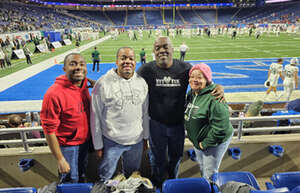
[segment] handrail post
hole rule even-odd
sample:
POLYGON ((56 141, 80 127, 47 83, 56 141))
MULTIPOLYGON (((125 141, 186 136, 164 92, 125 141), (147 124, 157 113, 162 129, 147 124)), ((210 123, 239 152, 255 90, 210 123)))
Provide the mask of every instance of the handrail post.
POLYGON ((244 120, 240 120, 239 122, 238 129, 238 140, 240 140, 242 135, 243 121, 244 120))
POLYGON ((29 144, 28 146, 26 132, 25 131, 21 131, 20 133, 23 145, 25 152, 30 152, 31 150, 29 148, 29 144))

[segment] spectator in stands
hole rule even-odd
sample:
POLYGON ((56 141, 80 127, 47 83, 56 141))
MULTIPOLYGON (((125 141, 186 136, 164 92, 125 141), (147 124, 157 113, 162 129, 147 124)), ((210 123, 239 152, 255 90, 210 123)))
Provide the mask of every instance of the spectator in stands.
POLYGON ((31 57, 31 53, 26 43, 23 48, 23 51, 25 55, 27 64, 32 64, 31 57))
POLYGON ((49 46, 48 48, 47 38, 46 37, 42 37, 42 43, 44 47, 46 52, 49 52, 49 46))
POLYGON ((112 69, 98 80, 92 92, 91 115, 91 128, 94 147, 99 158, 103 157, 98 169, 100 180, 103 181, 109 180, 113 175, 116 169, 118 161, 121 156, 123 159, 123 170, 126 178, 130 176, 135 171, 139 170, 142 158, 143 146, 146 146, 149 133, 148 100, 148 87, 144 79, 134 72, 136 66, 135 55, 133 49, 128 47, 123 47, 118 50, 116 64, 118 69, 112 69))
POLYGON ((13 128, 23 127, 21 126, 23 126, 22 122, 22 118, 18 115, 17 114, 13 114, 9 116, 8 121, 8 125, 13 128))
POLYGON ((0 63, 1 69, 5 69, 5 55, 2 49, 0 47, 0 63))
POLYGON ((143 47, 142 49, 139 54, 140 54, 140 58, 141 64, 145 64, 146 62, 146 53, 143 47))
POLYGON ((12 52, 8 49, 10 48, 5 48, 7 49, 4 49, 5 60, 7 67, 11 67, 11 58, 12 52))
POLYGON ((65 71, 65 75, 57 76, 55 83, 49 88, 44 97, 41 113, 41 120, 46 139, 50 149, 57 161, 60 179, 60 183, 71 183, 84 182, 85 174, 85 168, 87 164, 87 157, 90 134, 89 130, 90 96, 87 86, 88 81, 91 83, 86 77, 87 71, 86 63, 83 57, 77 53, 72 53, 65 56, 63 70, 65 71))
POLYGON ((179 48, 180 52, 180 60, 183 61, 184 61, 185 55, 189 48, 185 43, 186 42, 182 42, 182 43, 179 48))
POLYGON ((96 64, 97 66, 97 72, 99 72, 99 64, 101 56, 97 49, 97 47, 94 47, 94 51, 92 52, 93 64, 93 68, 92 70, 94 73, 95 69, 96 64))
POLYGON ((283 80, 284 78, 282 74, 282 70, 283 68, 282 63, 283 65, 283 59, 281 58, 280 57, 277 61, 277 63, 272 63, 270 66, 268 73, 267 85, 265 86, 268 86, 268 90, 266 92, 266 96, 265 94, 264 99, 267 99, 268 96, 271 91, 273 90, 276 97, 276 98, 278 97, 276 92, 277 90, 277 86, 279 77, 283 80))
POLYGON ((216 86, 212 82, 212 72, 209 66, 203 63, 194 65, 189 72, 189 84, 191 88, 187 96, 187 107, 185 113, 185 128, 186 128, 188 137, 193 144, 197 159, 198 164, 199 162, 201 176, 209 180, 213 174, 217 173, 223 157, 230 143, 233 133, 233 128, 229 120, 229 109, 227 104, 223 102, 219 102, 215 97, 210 94, 216 86))
POLYGON ((286 96, 286 100, 289 101, 292 94, 293 90, 298 88, 298 72, 299 70, 297 66, 298 62, 298 58, 294 57, 290 60, 290 64, 286 65, 284 69, 284 73, 285 75, 283 83, 284 88, 284 92, 278 97, 281 98, 283 94, 284 95, 286 96))
MULTIPOLYGON (((156 187, 162 188, 161 187, 165 179, 165 172, 168 172, 168 179, 177 178, 180 161, 183 153, 185 133, 183 123, 184 119, 184 108, 186 92, 188 85, 188 73, 192 65, 172 58, 174 49, 169 37, 159 37, 155 40, 153 50, 155 54, 156 60, 142 65, 138 70, 138 74, 142 76, 148 84, 149 90, 149 104, 150 126, 150 140, 151 158, 150 160, 153 167, 152 174, 152 181, 156 187)), ((219 86, 211 93, 222 99, 224 95, 223 87, 219 86)))

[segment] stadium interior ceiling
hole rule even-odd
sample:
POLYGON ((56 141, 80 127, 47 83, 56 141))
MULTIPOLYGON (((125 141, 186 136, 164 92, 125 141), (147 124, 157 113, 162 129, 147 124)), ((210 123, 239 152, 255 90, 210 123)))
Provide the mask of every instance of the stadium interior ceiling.
MULTIPOLYGON (((238 6, 248 7, 246 6, 252 7, 256 5, 257 0, 37 0, 40 2, 54 2, 63 3, 86 4, 107 5, 133 5, 154 4, 209 4, 226 3, 230 3, 234 4, 234 7, 240 7, 238 6)), ((19 1, 27 3, 32 3, 36 0, 17 0, 19 1)))
POLYGON ((0 4, 7 2, 21 2, 27 4, 34 4, 40 6, 50 7, 55 8, 59 8, 71 10, 84 10, 91 11, 95 10, 110 11, 133 10, 142 10, 146 9, 149 10, 172 9, 176 8, 180 10, 201 9, 215 9, 238 8, 243 8, 264 7, 270 5, 277 4, 294 3, 298 1, 300 4, 300 0, 3 0, 0 4))

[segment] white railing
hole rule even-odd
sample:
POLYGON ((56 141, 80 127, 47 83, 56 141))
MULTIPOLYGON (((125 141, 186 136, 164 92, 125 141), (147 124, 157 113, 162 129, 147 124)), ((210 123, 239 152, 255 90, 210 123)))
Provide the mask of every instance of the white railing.
MULTIPOLYGON (((283 116, 268 116, 246 117, 234 117, 230 118, 231 123, 232 122, 238 122, 238 126, 236 130, 235 128, 235 133, 237 133, 237 136, 240 141, 241 138, 243 133, 249 133, 266 132, 271 131, 269 132, 280 131, 300 131, 300 125, 292 126, 287 126, 267 127, 247 128, 243 128, 243 122, 246 121, 275 121, 287 119, 299 119, 300 121, 300 115, 285 115, 283 116)), ((30 152, 29 144, 42 143, 46 143, 46 139, 44 138, 27 139, 26 133, 33 131, 42 131, 42 127, 38 127, 16 128, 8 128, 0 129, 0 137, 2 135, 1 134, 16 133, 20 133, 21 139, 4 140, 0 140, 0 145, 19 144, 23 144, 24 149, 26 152, 30 152)))

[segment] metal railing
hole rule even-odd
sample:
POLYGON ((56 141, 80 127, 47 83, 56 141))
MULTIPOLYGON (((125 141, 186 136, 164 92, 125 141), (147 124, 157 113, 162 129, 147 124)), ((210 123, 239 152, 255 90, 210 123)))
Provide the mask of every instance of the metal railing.
MULTIPOLYGON (((295 115, 273 116, 268 116, 246 117, 231 117, 230 120, 232 122, 238 122, 238 127, 234 130, 239 140, 241 139, 243 133, 249 133, 266 132, 271 131, 269 132, 280 131, 300 131, 300 125, 292 126, 287 126, 267 127, 247 128, 243 128, 243 122, 246 121, 274 121, 290 119, 299 119, 300 121, 300 114, 299 115, 295 115)), ((31 152, 31 149, 29 148, 29 144, 44 143, 46 143, 46 139, 44 138, 27 139, 26 133, 34 131, 42 131, 42 127, 40 126, 38 127, 16 128, 8 128, 0 129, 0 137, 2 135, 1 134, 16 133, 20 133, 21 139, 1 140, 0 141, 0 145, 19 144, 23 144, 23 145, 25 152, 31 152)))

